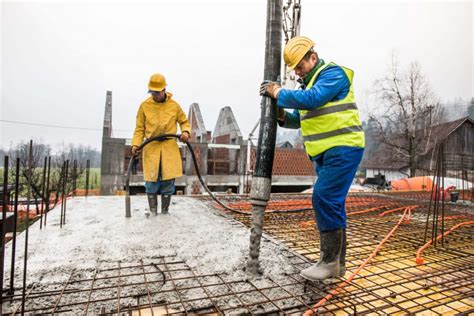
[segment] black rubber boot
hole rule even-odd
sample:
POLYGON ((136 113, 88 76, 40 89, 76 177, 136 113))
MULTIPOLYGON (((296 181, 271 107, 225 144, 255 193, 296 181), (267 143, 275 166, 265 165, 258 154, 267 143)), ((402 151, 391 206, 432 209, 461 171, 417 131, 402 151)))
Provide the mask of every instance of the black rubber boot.
POLYGON ((153 216, 157 216, 158 202, 157 194, 147 194, 150 211, 153 216))
POLYGON ((162 213, 164 214, 168 214, 168 211, 171 199, 171 195, 161 195, 162 207, 162 213))
POLYGON ((346 254, 347 239, 346 236, 346 229, 343 229, 342 232, 342 242, 340 258, 339 260, 340 264, 340 269, 339 276, 344 276, 346 272, 345 260, 346 254))
POLYGON ((340 256, 342 245, 343 234, 342 229, 340 229, 329 231, 320 233, 320 259, 317 263, 306 269, 305 269, 300 272, 301 276, 308 280, 315 281, 323 280, 340 276, 340 256))

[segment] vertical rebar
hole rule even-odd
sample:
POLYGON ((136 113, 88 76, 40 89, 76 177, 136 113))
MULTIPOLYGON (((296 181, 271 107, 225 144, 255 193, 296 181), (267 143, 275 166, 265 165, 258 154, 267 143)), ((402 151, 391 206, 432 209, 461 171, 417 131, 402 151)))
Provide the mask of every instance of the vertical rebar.
POLYGON ((76 196, 77 182, 77 160, 74 160, 73 165, 73 171, 72 175, 73 181, 72 196, 74 197, 76 196))
MULTIPOLYGON (((253 207, 252 212, 252 221, 249 252, 249 258, 247 264, 247 271, 252 274, 257 274, 259 271, 259 254, 265 208, 270 197, 273 162, 275 150, 275 146, 277 123, 277 117, 276 100, 269 97, 263 96, 261 103, 261 114, 259 135, 254 176, 252 180, 252 186, 250 198, 253 207)), ((282 34, 283 23, 282 16, 282 0, 267 0, 267 7, 265 57, 264 80, 277 81, 281 70, 281 56, 282 34)))
POLYGON ((462 200, 465 201, 465 188, 464 171, 464 155, 462 152, 461 157, 461 168, 460 166, 461 172, 462 190, 462 200))
POLYGON ((42 223, 43 223, 42 219, 44 210, 45 200, 45 184, 46 176, 47 162, 47 158, 45 155, 44 162, 43 172, 42 181, 42 186, 41 201, 40 220, 40 229, 42 229, 42 223))
POLYGON ((1 246, 0 255, 0 315, 2 311, 3 299, 3 286, 5 249, 6 220, 7 216, 8 199, 8 177, 9 157, 4 155, 3 185, 2 200, 2 218, 0 238, 0 248, 1 246))
POLYGON ((90 165, 90 160, 88 159, 86 163, 86 177, 85 181, 86 179, 85 188, 85 194, 86 198, 88 196, 89 184, 90 165))
POLYGON ((436 148, 436 160, 435 167, 433 175, 432 184, 432 188, 429 207, 426 224, 425 233, 425 243, 426 241, 426 234, 427 236, 429 218, 431 211, 431 206, 433 206, 432 212, 433 216, 431 230, 431 240, 436 237, 435 235, 435 228, 437 213, 438 202, 439 196, 439 187, 440 183, 439 183, 440 153, 440 148, 438 145, 436 148))
POLYGON ((18 217, 18 209, 19 187, 20 164, 20 158, 16 158, 15 177, 15 186, 14 209, 14 216, 13 228, 12 251, 11 261, 10 280, 10 295, 14 295, 14 289, 15 269, 15 265, 16 243, 17 225, 18 217))
POLYGON ((63 219, 64 209, 64 198, 65 190, 64 186, 65 182, 65 169, 66 163, 67 162, 63 161, 63 165, 61 170, 61 174, 59 187, 61 187, 59 189, 62 194, 61 195, 61 202, 60 221, 60 228, 62 228, 63 219))
POLYGON ((63 203, 62 203, 64 207, 63 216, 62 221, 63 219, 63 225, 65 225, 66 221, 67 200, 68 194, 68 176, 69 164, 69 160, 66 161, 66 162, 64 187, 65 193, 64 195, 63 193, 63 203))
POLYGON ((428 210, 427 214, 426 221, 424 236, 424 242, 422 243, 426 243, 427 235, 428 234, 429 222, 431 211, 431 207, 433 204, 433 222, 434 220, 434 214, 435 194, 436 196, 435 190, 437 190, 435 183, 436 183, 436 175, 438 167, 438 156, 436 156, 436 160, 435 167, 432 180, 432 185, 428 210))
POLYGON ((444 246, 444 224, 445 208, 446 188, 445 184, 446 170, 446 163, 445 154, 444 147, 445 149, 445 145, 444 142, 441 146, 441 150, 442 170, 441 174, 442 178, 442 182, 443 192, 442 198, 441 217, 441 244, 443 248, 444 246))
POLYGON ((31 188, 32 166, 32 160, 33 142, 34 141, 30 140, 30 145, 28 159, 28 167, 27 171, 28 175, 27 184, 27 201, 26 199, 27 205, 26 219, 25 240, 24 257, 23 278, 22 301, 21 315, 24 315, 25 308, 26 294, 26 283, 27 271, 28 249, 28 244, 29 222, 29 214, 30 202, 31 188))
POLYGON ((49 212, 50 202, 50 192, 49 188, 50 180, 51 160, 51 156, 49 156, 48 159, 47 173, 46 186, 46 205, 45 209, 46 209, 44 216, 44 226, 46 226, 47 222, 47 213, 49 212))
POLYGON ((437 242, 438 229, 439 215, 439 208, 441 192, 441 181, 442 163, 441 154, 442 150, 440 145, 439 149, 438 154, 437 160, 438 158, 438 165, 437 163, 438 168, 436 172, 436 191, 435 200, 434 215, 433 219, 432 238, 434 247, 436 248, 437 242))

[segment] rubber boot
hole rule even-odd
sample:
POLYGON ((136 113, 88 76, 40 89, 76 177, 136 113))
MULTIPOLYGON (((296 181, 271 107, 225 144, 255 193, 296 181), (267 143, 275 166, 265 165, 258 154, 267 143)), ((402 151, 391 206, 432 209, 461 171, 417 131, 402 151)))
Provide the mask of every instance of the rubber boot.
POLYGON ((320 260, 315 264, 308 268, 303 270, 300 272, 301 276, 308 280, 315 281, 323 280, 340 276, 340 262, 339 262, 342 245, 342 229, 329 231, 320 233, 320 260))
POLYGON ((157 215, 158 201, 157 194, 147 194, 150 211, 153 216, 155 216, 157 215))
POLYGON ((162 214, 168 214, 168 211, 171 199, 171 195, 163 195, 161 196, 162 204, 162 214))
POLYGON ((346 234, 346 230, 345 227, 342 231, 342 243, 340 257, 339 261, 340 265, 340 269, 339 276, 344 276, 346 272, 345 260, 346 252, 347 241, 346 234))

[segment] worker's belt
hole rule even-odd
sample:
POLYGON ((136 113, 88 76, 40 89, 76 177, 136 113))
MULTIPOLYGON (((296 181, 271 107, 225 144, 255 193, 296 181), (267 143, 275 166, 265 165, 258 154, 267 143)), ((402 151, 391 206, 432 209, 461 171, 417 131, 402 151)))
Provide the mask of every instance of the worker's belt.
POLYGON ((319 108, 309 111, 303 116, 302 115, 301 120, 304 120, 324 115, 349 110, 356 110, 358 109, 356 103, 347 103, 343 104, 340 104, 328 107, 319 108))
POLYGON ((315 141, 335 136, 354 132, 359 132, 363 131, 361 124, 356 126, 345 127, 343 128, 323 133, 308 135, 303 137, 304 142, 313 141, 315 141))

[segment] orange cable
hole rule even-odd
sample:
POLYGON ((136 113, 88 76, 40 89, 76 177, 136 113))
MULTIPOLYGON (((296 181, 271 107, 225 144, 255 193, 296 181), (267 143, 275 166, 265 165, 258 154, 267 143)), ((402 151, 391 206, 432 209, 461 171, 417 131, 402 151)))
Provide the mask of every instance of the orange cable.
MULTIPOLYGON (((433 239, 429 241, 426 244, 419 248, 417 252, 416 253, 416 262, 419 266, 420 265, 424 263, 424 259, 421 257, 421 253, 432 244, 433 240, 433 239)), ((436 241, 447 235, 459 227, 467 225, 474 225, 474 221, 466 221, 468 222, 463 222, 458 224, 454 226, 443 234, 440 234, 440 235, 436 237, 436 241)))
POLYGON ((405 210, 402 216, 398 222, 394 227, 377 246, 370 256, 363 262, 355 272, 351 274, 347 280, 338 285, 338 287, 333 290, 312 307, 312 308, 304 313, 304 316, 308 316, 313 315, 315 309, 323 305, 333 297, 339 293, 343 287, 347 286, 370 261, 374 258, 381 248, 385 242, 389 239, 402 223, 404 221, 405 217, 411 208, 410 206, 406 207, 405 206, 405 210))

